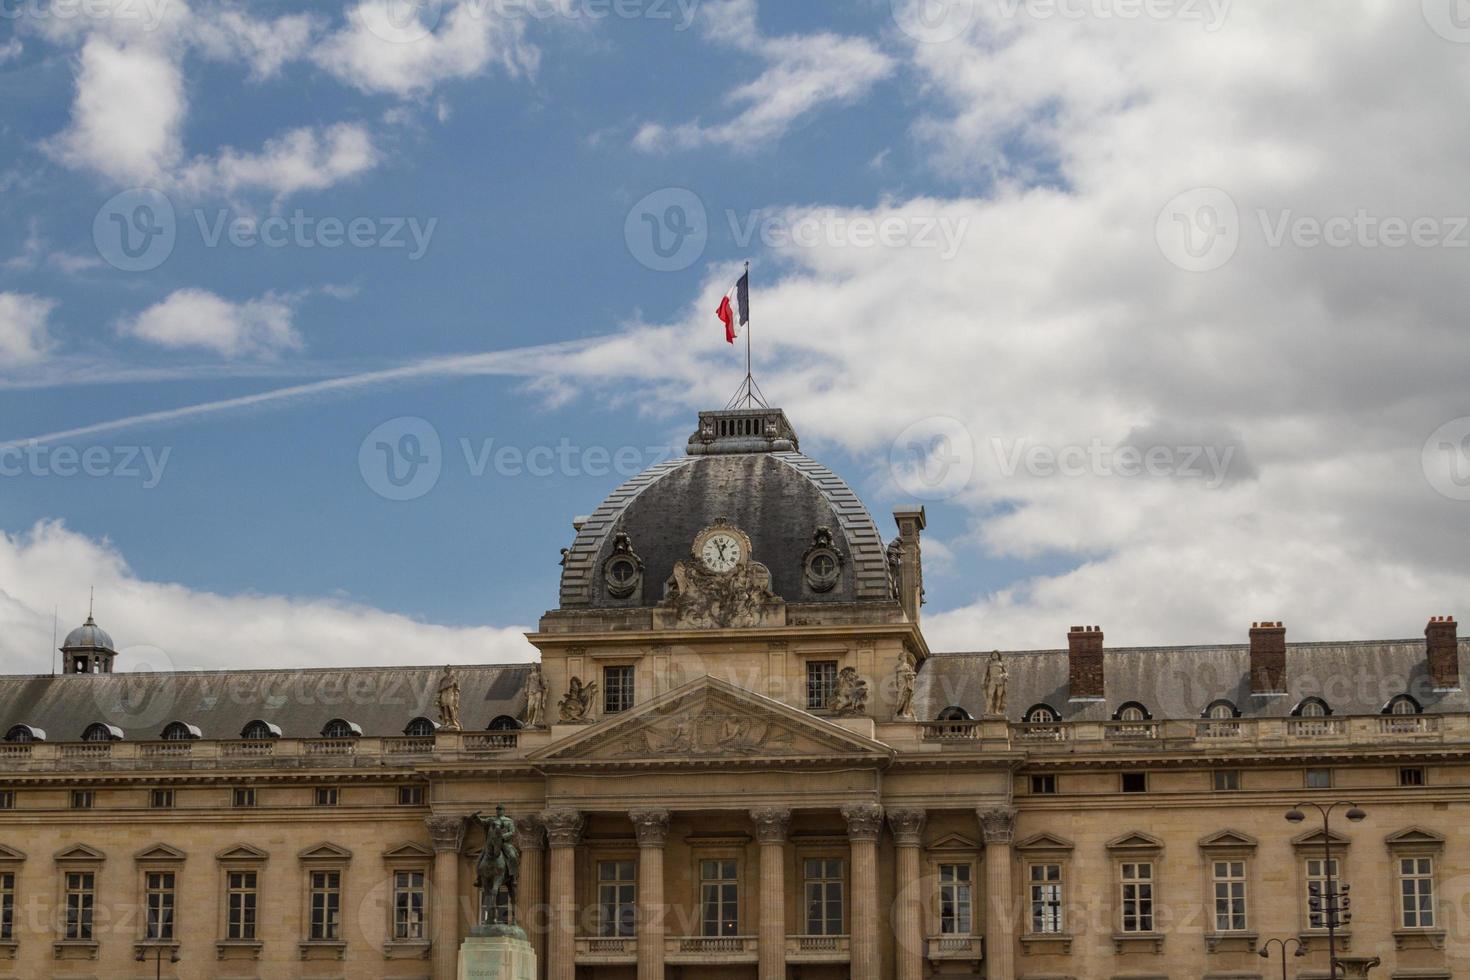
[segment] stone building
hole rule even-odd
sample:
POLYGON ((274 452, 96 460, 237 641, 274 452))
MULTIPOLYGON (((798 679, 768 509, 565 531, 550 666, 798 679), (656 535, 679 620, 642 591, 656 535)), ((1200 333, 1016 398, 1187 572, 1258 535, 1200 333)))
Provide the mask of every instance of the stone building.
POLYGON ((1240 644, 1111 650, 1098 627, 1072 627, 1060 649, 999 654, 931 652, 921 630, 923 509, 896 510, 890 542, 843 480, 800 452, 796 432, 779 409, 703 413, 686 456, 658 465, 613 491, 577 528, 563 559, 559 601, 531 636, 540 665, 114 673, 114 641, 91 619, 65 640, 63 675, 0 679, 0 978, 454 978, 457 944, 481 911, 471 882, 477 841, 464 817, 502 802, 518 823, 523 862, 518 908, 548 980, 923 978, 1274 978, 1280 964, 1257 955, 1271 938, 1306 940, 1293 975, 1326 978, 1327 922, 1311 896, 1351 885, 1351 917, 1333 935, 1349 974, 1422 980, 1470 976, 1467 912, 1470 715, 1459 666, 1467 649, 1450 617, 1434 617, 1419 640, 1288 644, 1281 623, 1256 623, 1240 644), (1303 824, 1283 819, 1294 806, 1352 801, 1366 818, 1336 810, 1329 831, 1309 805, 1303 824))

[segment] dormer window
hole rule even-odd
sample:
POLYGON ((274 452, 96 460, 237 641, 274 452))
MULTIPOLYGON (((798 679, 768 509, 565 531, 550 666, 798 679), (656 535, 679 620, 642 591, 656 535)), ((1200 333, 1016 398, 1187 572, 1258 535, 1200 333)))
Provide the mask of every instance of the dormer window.
POLYGON ((1233 720, 1240 717, 1240 712, 1233 702, 1223 699, 1219 699, 1210 704, 1205 713, 1204 717, 1210 720, 1217 721, 1233 720))
POLYGON ((171 741, 198 739, 202 737, 202 731, 195 726, 179 721, 175 721, 166 726, 160 736, 162 740, 171 741))
POLYGON ((109 742, 123 739, 121 731, 114 727, 103 723, 93 723, 84 730, 82 737, 83 742, 109 742))
POLYGON ((1152 716, 1145 706, 1137 702, 1128 702, 1121 706, 1115 714, 1114 720, 1122 722, 1139 723, 1152 720, 1152 716))
POLYGON ((1422 708, 1414 698, 1405 694, 1397 696, 1390 700, 1383 710, 1384 714, 1400 716, 1409 716, 1422 714, 1422 708))
POLYGON ((1293 716, 1304 718, 1325 718, 1332 714, 1331 708, 1321 698, 1311 697, 1300 702, 1293 711, 1293 716))
POLYGON ((339 739, 358 737, 362 735, 361 727, 352 722, 340 718, 329 721, 322 730, 321 735, 326 738, 339 739))
POLYGON ((417 717, 410 722, 404 730, 404 734, 409 737, 430 737, 434 735, 438 726, 431 720, 426 717, 417 717))
POLYGON ((522 726, 518 720, 509 716, 501 715, 493 719, 488 726, 488 731, 512 731, 521 730, 522 726))
POLYGON ((969 721, 973 720, 971 715, 963 707, 955 706, 949 706, 938 713, 937 721, 969 721))
POLYGON ((277 726, 262 720, 257 719, 248 723, 242 731, 240 737, 245 740, 264 740, 281 737, 281 729, 277 726))
POLYGON ((6 735, 6 741, 14 743, 30 743, 45 740, 45 733, 41 730, 25 724, 18 724, 9 729, 6 735))
POLYGON ((1048 704, 1039 704, 1029 709, 1024 717, 1027 724, 1053 724, 1059 720, 1059 714, 1048 704))

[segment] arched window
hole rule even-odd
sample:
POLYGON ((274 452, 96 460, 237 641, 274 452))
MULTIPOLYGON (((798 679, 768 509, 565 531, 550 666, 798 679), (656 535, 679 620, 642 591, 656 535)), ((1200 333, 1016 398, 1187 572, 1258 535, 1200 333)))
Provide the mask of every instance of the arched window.
POLYGON ((416 717, 404 728, 404 735, 411 737, 428 737, 434 735, 437 727, 433 721, 425 717, 416 717))
POLYGON ((963 707, 955 706, 949 706, 939 712, 936 720, 943 721, 969 721, 973 720, 971 715, 963 707))
POLYGON ((200 729, 181 721, 175 721, 166 726, 160 736, 164 740, 183 740, 196 739, 201 737, 200 729))
POLYGON ((1204 714, 1205 718, 1215 721, 1233 720, 1240 717, 1240 712, 1234 703, 1225 699, 1220 699, 1211 703, 1207 708, 1204 714))
POLYGON ((25 724, 17 724, 9 729, 6 735, 6 741, 14 743, 29 743, 39 741, 44 741, 45 735, 42 731, 25 724))
POLYGON ((324 726, 321 733, 323 737, 336 739, 362 736, 362 731, 359 726, 347 720, 338 718, 330 721, 324 726))
POLYGON ((88 742, 110 742, 121 738, 121 733, 111 726, 101 723, 92 723, 82 733, 82 740, 88 742))
POLYGON ((1411 696, 1404 694, 1393 697, 1385 707, 1383 713, 1385 714, 1401 716, 1418 715, 1422 713, 1422 706, 1411 696))
POLYGON ((243 729, 240 737, 245 740, 263 740, 280 737, 282 733, 280 728, 263 720, 258 719, 250 721, 243 729))
POLYGON ((1114 716, 1114 720, 1124 722, 1144 722, 1152 720, 1152 716, 1145 706, 1137 702, 1128 702, 1119 707, 1114 716))
POLYGON ((1050 705, 1042 703, 1029 708, 1024 716, 1025 722, 1029 724, 1053 724, 1059 720, 1059 715, 1050 705))
POLYGON ((1292 712, 1294 716, 1305 718, 1325 718, 1332 714, 1331 709, 1326 702, 1319 698, 1309 697, 1300 702, 1292 712))
POLYGON ((501 715, 493 719, 488 726, 488 730, 493 731, 512 731, 519 730, 523 727, 520 722, 514 718, 505 715, 501 715))

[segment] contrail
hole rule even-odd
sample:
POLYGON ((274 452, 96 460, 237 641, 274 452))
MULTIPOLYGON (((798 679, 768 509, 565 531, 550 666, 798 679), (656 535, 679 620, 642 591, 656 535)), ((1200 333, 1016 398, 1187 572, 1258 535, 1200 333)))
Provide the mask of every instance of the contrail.
POLYGON ((603 337, 500 351, 433 358, 394 368, 355 374, 243 396, 136 415, 0 443, 0 450, 35 444, 55 442, 135 427, 170 423, 268 404, 286 403, 325 394, 434 376, 465 375, 520 375, 540 373, 547 366, 541 362, 579 352, 603 337))

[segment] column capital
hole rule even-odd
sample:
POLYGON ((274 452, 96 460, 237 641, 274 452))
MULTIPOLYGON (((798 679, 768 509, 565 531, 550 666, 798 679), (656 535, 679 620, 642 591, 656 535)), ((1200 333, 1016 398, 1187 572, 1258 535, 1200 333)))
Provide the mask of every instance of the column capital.
POLYGON ((750 815, 755 827, 756 839, 763 844, 770 843, 777 844, 786 842, 792 816, 792 812, 789 808, 766 807, 751 810, 750 815))
POLYGON ((667 809, 651 808, 630 811, 629 816, 634 825, 637 838, 640 846, 663 847, 670 827, 670 813, 667 809))
POLYGON ((880 804, 868 803, 854 803, 845 805, 840 810, 847 823, 850 839, 854 841, 876 841, 881 833, 884 811, 880 804))
POLYGON ((544 827, 539 815, 530 814, 515 818, 516 829, 514 838, 517 848, 523 852, 529 850, 540 850, 544 845, 544 827))
POLYGON ((1016 811, 1011 808, 977 808, 977 814, 981 827, 985 844, 999 844, 1010 845, 1013 841, 1016 816, 1016 811))
POLYGON ((465 821, 463 817, 438 814, 423 818, 429 833, 433 849, 440 853, 459 853, 462 848, 465 832, 465 821))
POLYGON ((887 814, 889 825, 899 846, 916 847, 920 845, 928 813, 923 808, 900 808, 889 810, 887 814))
POLYGON ((550 848, 571 848, 578 844, 584 824, 584 819, 578 811, 569 808, 544 810, 539 817, 546 830, 550 848))

